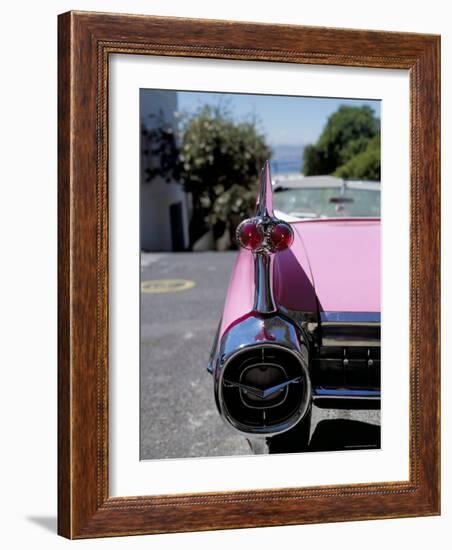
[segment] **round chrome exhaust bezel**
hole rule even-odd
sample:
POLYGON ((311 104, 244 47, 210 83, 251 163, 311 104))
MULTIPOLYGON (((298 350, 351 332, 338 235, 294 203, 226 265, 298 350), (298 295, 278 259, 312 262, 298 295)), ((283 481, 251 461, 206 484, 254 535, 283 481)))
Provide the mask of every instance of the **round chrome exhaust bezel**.
POLYGON ((217 403, 221 416, 226 424, 235 431, 242 435, 268 438, 288 431, 295 427, 305 416, 311 407, 312 394, 310 377, 308 369, 300 353, 295 350, 280 344, 258 343, 242 347, 228 357, 220 369, 217 384, 217 403), (296 359, 303 377, 304 385, 304 398, 301 405, 295 413, 290 418, 272 426, 252 426, 242 423, 229 413, 223 394, 224 375, 227 370, 228 365, 240 355, 246 352, 261 348, 274 349, 290 354, 296 359))

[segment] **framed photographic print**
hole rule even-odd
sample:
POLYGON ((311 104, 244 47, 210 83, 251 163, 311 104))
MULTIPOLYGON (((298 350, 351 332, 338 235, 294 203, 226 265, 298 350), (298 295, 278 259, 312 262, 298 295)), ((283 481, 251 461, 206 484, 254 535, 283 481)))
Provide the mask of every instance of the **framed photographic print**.
POLYGON ((439 411, 439 36, 81 12, 70 12, 59 16, 59 473, 59 534, 77 538, 279 525, 440 514, 439 411))

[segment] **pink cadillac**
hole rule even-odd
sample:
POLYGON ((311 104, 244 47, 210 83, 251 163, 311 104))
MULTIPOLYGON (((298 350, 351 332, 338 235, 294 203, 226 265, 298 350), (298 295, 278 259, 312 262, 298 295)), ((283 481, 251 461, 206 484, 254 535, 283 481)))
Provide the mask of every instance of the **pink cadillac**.
MULTIPOLYGON (((237 240, 241 247, 232 273, 222 317, 208 367, 213 376, 215 396, 218 410, 227 423, 250 440, 263 442, 270 452, 290 452, 305 450, 309 440, 312 404, 322 408, 368 409, 380 407, 380 228, 379 209, 375 217, 360 214, 358 193, 353 199, 344 192, 344 182, 326 201, 334 215, 326 217, 310 212, 274 216, 273 201, 285 206, 277 188, 273 189, 268 161, 263 170, 255 217, 243 221, 237 228, 237 240)), ((287 180, 284 191, 296 185, 287 180)), ((300 189, 300 196, 305 198, 309 191, 300 189)))

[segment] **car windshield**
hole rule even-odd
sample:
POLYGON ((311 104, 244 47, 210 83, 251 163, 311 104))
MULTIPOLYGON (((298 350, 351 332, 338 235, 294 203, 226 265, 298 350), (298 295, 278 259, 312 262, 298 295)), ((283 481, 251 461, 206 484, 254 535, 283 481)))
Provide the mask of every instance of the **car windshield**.
POLYGON ((306 186, 289 187, 275 186, 273 200, 275 210, 292 217, 299 218, 366 217, 380 217, 380 182, 344 182, 337 186, 312 187, 306 186))

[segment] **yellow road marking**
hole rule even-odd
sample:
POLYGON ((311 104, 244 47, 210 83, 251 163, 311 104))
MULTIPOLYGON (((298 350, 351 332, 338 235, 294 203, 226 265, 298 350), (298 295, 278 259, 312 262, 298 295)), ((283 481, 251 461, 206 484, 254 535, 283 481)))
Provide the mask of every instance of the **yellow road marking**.
POLYGON ((190 289, 194 287, 195 283, 194 281, 179 279, 162 279, 158 280, 150 280, 141 282, 141 292, 144 293, 155 294, 177 292, 190 289))

